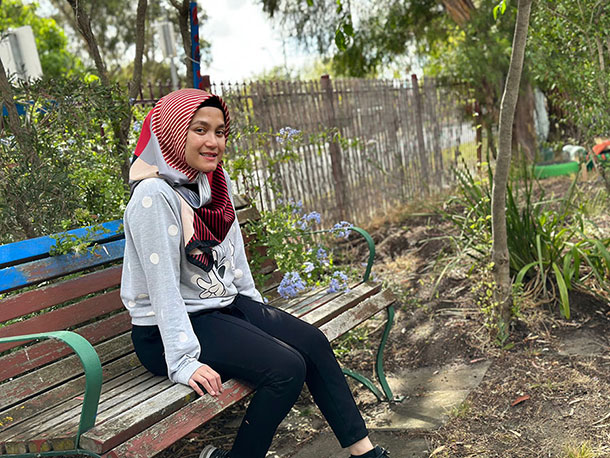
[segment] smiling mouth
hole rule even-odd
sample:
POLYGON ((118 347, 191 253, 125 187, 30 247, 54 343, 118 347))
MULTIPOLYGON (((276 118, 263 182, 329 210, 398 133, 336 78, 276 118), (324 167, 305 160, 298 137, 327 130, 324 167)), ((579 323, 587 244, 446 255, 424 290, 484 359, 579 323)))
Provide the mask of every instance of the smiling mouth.
POLYGON ((215 158, 219 155, 217 153, 209 152, 202 152, 204 153, 199 153, 200 155, 201 156, 209 158, 215 158))

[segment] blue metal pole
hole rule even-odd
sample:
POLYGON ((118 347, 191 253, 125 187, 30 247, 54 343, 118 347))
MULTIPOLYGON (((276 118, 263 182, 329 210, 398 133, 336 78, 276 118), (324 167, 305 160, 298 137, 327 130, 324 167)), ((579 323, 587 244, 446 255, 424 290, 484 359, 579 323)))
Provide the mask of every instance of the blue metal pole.
POLYGON ((191 37, 191 60, 193 72, 193 87, 202 89, 202 82, 200 66, 200 52, 199 43, 197 5, 197 1, 190 1, 190 15, 191 37))

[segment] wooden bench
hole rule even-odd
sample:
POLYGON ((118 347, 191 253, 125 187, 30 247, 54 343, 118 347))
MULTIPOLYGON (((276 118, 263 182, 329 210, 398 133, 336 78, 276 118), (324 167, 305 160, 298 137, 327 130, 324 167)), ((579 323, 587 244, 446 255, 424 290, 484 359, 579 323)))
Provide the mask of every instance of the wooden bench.
MULTIPOLYGON (((84 253, 49 256, 49 250, 57 241, 50 236, 0 246, 0 329, 0 454, 11 456, 59 456, 79 454, 109 458, 152 457, 251 392, 251 388, 235 380, 225 381, 223 393, 217 398, 207 395, 200 397, 189 387, 171 383, 168 379, 150 374, 141 366, 134 353, 130 337, 130 319, 120 300, 119 292, 124 244, 121 220, 102 224, 106 231, 95 236, 95 247, 84 253)), ((349 292, 329 294, 322 289, 288 301, 273 295, 271 290, 263 293, 272 298, 271 303, 319 327, 332 341, 381 310, 388 310, 388 319, 377 355, 376 371, 383 393, 369 379, 347 369, 345 373, 364 383, 379 398, 393 399, 384 376, 382 354, 392 321, 394 296, 379 284, 368 280, 374 254, 372 239, 361 229, 353 228, 367 239, 371 250, 364 280, 352 286, 349 292)), ((239 222, 244 224, 258 213, 242 199, 236 198, 239 222)), ((87 232, 84 228, 68 232, 80 237, 87 232)), ((270 276, 274 268, 267 266, 270 276)))

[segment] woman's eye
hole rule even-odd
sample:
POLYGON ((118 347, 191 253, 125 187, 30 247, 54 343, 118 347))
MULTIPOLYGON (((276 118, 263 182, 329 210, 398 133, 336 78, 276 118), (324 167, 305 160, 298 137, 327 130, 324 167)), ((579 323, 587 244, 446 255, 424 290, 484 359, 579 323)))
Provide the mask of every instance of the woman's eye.
POLYGON ((224 136, 224 134, 225 134, 223 130, 220 130, 216 132, 216 135, 220 136, 224 136))

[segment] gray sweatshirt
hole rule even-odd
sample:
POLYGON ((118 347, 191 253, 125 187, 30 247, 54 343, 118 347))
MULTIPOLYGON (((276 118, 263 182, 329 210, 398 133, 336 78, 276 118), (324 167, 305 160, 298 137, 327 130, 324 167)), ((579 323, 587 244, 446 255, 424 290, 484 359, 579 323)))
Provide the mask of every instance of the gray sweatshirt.
MULTIPOLYGON (((262 297, 256 289, 247 261, 242 237, 237 218, 222 243, 213 248, 214 267, 207 273, 187 261, 183 236, 181 213, 181 198, 162 178, 150 178, 142 181, 135 189, 125 211, 124 222, 126 241, 121 286, 121 298, 131 317, 133 324, 141 326, 158 325, 162 337, 170 380, 187 385, 191 375, 203 364, 198 361, 201 353, 201 347, 189 320, 188 313, 209 309, 221 308, 231 304, 237 292, 262 303, 262 297)), ((228 189, 231 196, 231 186, 227 176, 228 189)))

